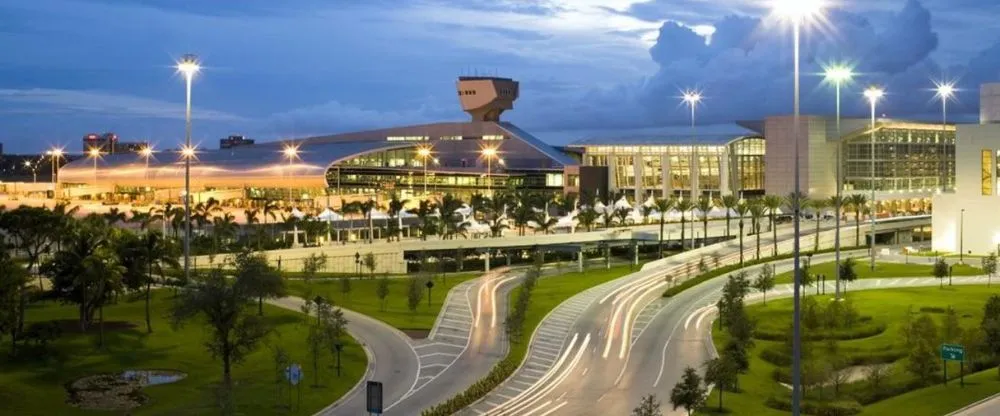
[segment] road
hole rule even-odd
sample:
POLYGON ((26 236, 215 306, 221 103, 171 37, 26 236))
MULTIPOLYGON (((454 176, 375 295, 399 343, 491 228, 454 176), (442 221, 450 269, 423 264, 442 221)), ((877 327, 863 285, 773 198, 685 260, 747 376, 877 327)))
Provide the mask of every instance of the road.
POLYGON ((998 394, 984 399, 980 401, 950 414, 947 416, 994 416, 1000 414, 1000 394, 998 394))
MULTIPOLYGON (((636 402, 631 398, 637 385, 651 386, 658 376, 654 362, 661 362, 660 348, 667 340, 661 338, 670 336, 670 321, 660 322, 661 316, 678 317, 690 307, 683 301, 663 301, 659 296, 668 284, 663 277, 669 275, 679 279, 697 274, 697 264, 701 258, 718 253, 721 265, 736 263, 739 258, 739 242, 730 241, 680 254, 648 264, 639 272, 594 288, 572 298, 556 308, 542 323, 533 336, 525 363, 513 376, 482 400, 459 414, 466 415, 539 415, 628 414, 636 402), (649 336, 641 336, 652 322, 659 330, 649 336), (656 313, 657 309, 673 311, 668 313, 656 313)), ((786 227, 779 234, 779 252, 789 251, 791 230, 786 227)), ((744 256, 751 259, 756 249, 752 242, 745 244, 744 256)), ((761 246, 770 248, 770 233, 761 236, 761 246)), ((827 245, 832 244, 832 233, 827 234, 820 240, 827 245)), ((700 286, 684 293, 701 294, 700 286)), ((813 239, 804 234, 803 245, 813 239)))

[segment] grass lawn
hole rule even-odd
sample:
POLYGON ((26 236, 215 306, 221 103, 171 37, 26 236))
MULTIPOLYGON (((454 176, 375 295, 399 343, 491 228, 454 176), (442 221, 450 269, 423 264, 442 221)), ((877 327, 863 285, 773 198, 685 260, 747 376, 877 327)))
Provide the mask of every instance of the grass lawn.
MULTIPOLYGON (((880 262, 876 262, 876 269, 872 271, 867 260, 859 258, 855 267, 855 271, 859 279, 878 278, 921 277, 933 277, 933 265, 927 264, 911 264, 880 262)), ((827 276, 827 281, 831 281, 835 275, 835 266, 833 261, 811 265, 810 270, 811 275, 821 274, 827 276)), ((967 265, 956 264, 952 270, 953 276, 976 276, 984 274, 981 269, 967 265)), ((776 284, 792 283, 792 271, 787 271, 776 276, 776 284)))
POLYGON ((301 297, 318 296, 333 300, 334 304, 382 321, 396 328, 403 330, 428 331, 432 328, 448 292, 456 285, 470 279, 478 277, 480 275, 465 273, 458 275, 447 274, 446 281, 439 275, 434 278, 435 285, 432 289, 431 302, 428 306, 426 289, 424 289, 424 296, 415 313, 408 309, 407 292, 410 278, 390 278, 389 294, 386 299, 386 308, 382 310, 380 301, 376 295, 378 279, 350 280, 351 290, 346 295, 342 291, 342 284, 340 280, 322 280, 309 283, 299 280, 290 280, 286 282, 289 292, 293 295, 301 297))
MULTIPOLYGON (((21 358, 15 361, 8 359, 9 341, 4 341, 0 350, 0 401, 3 414, 30 415, 107 415, 115 412, 82 410, 66 404, 67 395, 64 385, 80 377, 102 373, 116 373, 129 369, 171 369, 187 373, 187 378, 174 383, 143 388, 150 401, 130 413, 138 415, 216 415, 220 413, 215 395, 216 388, 222 377, 222 363, 212 358, 202 344, 207 339, 204 326, 194 321, 174 330, 164 316, 172 299, 171 291, 153 291, 153 334, 146 334, 143 301, 124 298, 117 304, 104 309, 107 327, 113 321, 123 321, 132 324, 121 329, 106 330, 106 348, 98 350, 96 326, 88 333, 66 332, 50 345, 51 358, 21 358)), ((355 385, 366 369, 365 352, 349 337, 342 353, 343 375, 337 379, 334 369, 327 367, 335 362, 328 354, 320 361, 322 387, 314 389, 312 363, 307 357, 305 315, 265 305, 265 317, 274 327, 274 333, 253 353, 233 368, 236 414, 251 415, 295 414, 310 415, 332 403, 355 385), (301 385, 301 407, 291 411, 276 409, 275 369, 270 346, 280 346, 288 352, 292 360, 301 364, 306 377, 301 385)), ((76 307, 48 301, 31 305, 26 318, 31 322, 68 319, 77 320, 76 307)))
MULTIPOLYGON (((874 328, 869 336, 838 341, 836 356, 827 351, 827 341, 804 341, 804 369, 808 380, 810 369, 837 363, 836 368, 879 363, 889 365, 892 370, 879 389, 882 400, 873 401, 873 391, 868 382, 862 378, 841 386, 838 401, 842 403, 870 403, 861 409, 865 415, 904 414, 909 416, 945 414, 1000 391, 1000 381, 995 368, 966 377, 967 388, 960 388, 956 378, 946 387, 937 385, 909 392, 908 386, 917 380, 905 370, 907 348, 901 332, 902 322, 912 306, 914 320, 922 313, 928 313, 940 326, 944 315, 941 311, 950 306, 956 310, 962 328, 978 328, 984 303, 991 295, 1000 294, 1000 290, 983 286, 963 286, 940 289, 936 287, 851 292, 848 296, 863 320, 854 327, 859 334, 863 328, 874 328)), ((740 393, 725 392, 723 396, 725 409, 740 409, 739 414, 768 415, 783 415, 789 413, 770 408, 764 403, 771 397, 788 400, 791 391, 774 380, 776 371, 787 374, 788 365, 779 367, 773 363, 775 354, 788 358, 786 341, 762 339, 762 333, 780 333, 791 325, 792 299, 782 299, 746 307, 748 313, 758 321, 758 330, 750 360, 750 371, 739 379, 740 393)), ((722 350, 728 335, 715 324, 713 334, 717 349, 722 350)), ((821 389, 817 387, 806 388, 807 402, 817 403, 821 389)), ((718 390, 708 399, 709 411, 718 408, 718 390)), ((822 306, 830 304, 830 296, 810 296, 822 306)), ((958 363, 950 363, 948 373, 949 379, 958 375, 958 363)), ((833 386, 826 386, 822 393, 828 403, 833 393, 833 386)), ((802 332, 808 336, 812 332, 804 328, 802 332)))

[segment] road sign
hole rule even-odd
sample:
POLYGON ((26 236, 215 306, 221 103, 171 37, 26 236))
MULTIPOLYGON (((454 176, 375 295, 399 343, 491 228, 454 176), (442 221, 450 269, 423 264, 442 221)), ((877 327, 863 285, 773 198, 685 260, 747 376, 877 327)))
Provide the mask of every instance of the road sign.
POLYGON ((434 282, 430 280, 428 280, 425 284, 425 286, 429 289, 433 288, 434 286, 434 282))
POLYGON ((297 385, 301 381, 303 377, 302 369, 300 365, 295 363, 285 368, 285 376, 289 383, 293 385, 297 385))
POLYGON ((940 353, 942 360, 949 361, 964 361, 964 357, 965 353, 964 346, 955 344, 942 344, 940 353))
POLYGON ((381 382, 375 381, 367 381, 367 409, 368 413, 377 414, 383 414, 383 386, 381 382))

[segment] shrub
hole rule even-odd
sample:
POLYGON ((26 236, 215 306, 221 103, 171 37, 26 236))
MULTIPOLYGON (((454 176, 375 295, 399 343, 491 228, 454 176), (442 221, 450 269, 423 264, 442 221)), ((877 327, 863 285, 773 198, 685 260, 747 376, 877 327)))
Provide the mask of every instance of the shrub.
MULTIPOLYGON (((858 402, 845 400, 826 402, 815 402, 807 400, 802 402, 801 410, 803 414, 822 416, 847 416, 859 414, 862 410, 862 406, 858 402)), ((791 403, 789 398, 772 396, 766 401, 765 405, 773 409, 784 411, 791 411, 791 403)))
MULTIPOLYGON (((805 341, 818 341, 830 339, 843 340, 851 340, 867 338, 881 334, 887 329, 887 324, 879 322, 873 322, 870 317, 865 317, 869 319, 860 321, 863 325, 857 325, 852 328, 848 328, 829 330, 803 331, 802 338, 805 341)), ((778 329, 773 327, 759 327, 754 334, 755 338, 768 341, 785 341, 787 336, 787 331, 778 329)))
POLYGON ((928 313, 937 313, 942 314, 946 313, 946 308, 942 307, 922 307, 918 310, 921 312, 928 313))
POLYGON ((493 367, 488 375, 478 381, 462 392, 444 402, 422 411, 421 416, 446 416, 451 415, 467 407, 483 397, 512 375, 519 365, 512 357, 508 356, 493 367))

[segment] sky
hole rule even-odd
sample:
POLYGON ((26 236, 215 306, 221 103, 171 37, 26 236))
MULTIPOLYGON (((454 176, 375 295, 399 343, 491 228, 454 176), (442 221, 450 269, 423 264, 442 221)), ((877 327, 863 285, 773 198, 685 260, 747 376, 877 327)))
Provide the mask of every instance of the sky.
MULTIPOLYGON (((0 132, 6 153, 36 152, 57 144, 78 152, 83 134, 113 130, 125 140, 150 140, 161 148, 175 147, 184 134, 184 84, 172 65, 183 53, 197 53, 204 67, 194 82, 193 140, 210 147, 227 134, 243 134, 264 141, 430 122, 466 120, 453 89, 459 75, 500 75, 521 81, 521 97, 505 118, 557 145, 593 135, 675 130, 690 123, 688 111, 678 103, 681 89, 698 88, 706 98, 696 113, 705 132, 741 120, 790 113, 792 98, 792 44, 789 26, 769 13, 768 0, 285 0, 206 1, 202 0, 3 0, 0 5, 0 132)), ((892 117, 940 120, 940 105, 932 90, 935 80, 954 80, 961 90, 949 107, 949 119, 976 121, 979 83, 1000 81, 1000 33, 991 29, 1000 15, 1000 3, 995 0, 831 0, 826 13, 803 28, 802 98, 804 114, 833 113, 833 93, 818 74, 830 63, 850 62, 861 76, 844 90, 844 114, 861 117, 868 111, 860 92, 871 83, 884 86, 888 93, 878 112, 892 117)))

